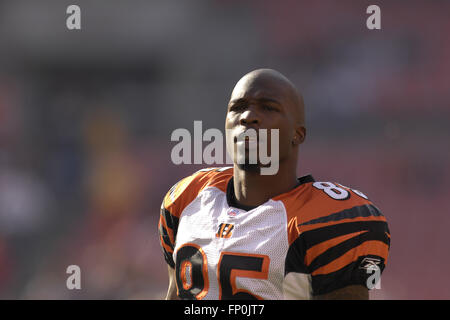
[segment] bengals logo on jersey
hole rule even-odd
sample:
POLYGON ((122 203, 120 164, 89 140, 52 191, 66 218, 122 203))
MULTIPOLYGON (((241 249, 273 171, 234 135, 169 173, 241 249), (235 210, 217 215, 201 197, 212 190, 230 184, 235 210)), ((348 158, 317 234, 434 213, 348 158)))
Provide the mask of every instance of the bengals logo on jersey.
POLYGON ((232 234, 232 230, 234 229, 234 225, 232 224, 221 223, 216 234, 216 237, 219 238, 230 238, 232 234))

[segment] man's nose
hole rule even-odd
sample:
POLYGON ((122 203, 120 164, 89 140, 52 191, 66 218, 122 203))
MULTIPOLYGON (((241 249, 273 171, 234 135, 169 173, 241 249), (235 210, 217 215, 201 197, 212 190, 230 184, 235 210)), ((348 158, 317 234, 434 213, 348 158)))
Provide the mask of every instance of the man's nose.
POLYGON ((260 117, 254 106, 249 106, 241 115, 240 120, 240 124, 243 125, 259 125, 261 121, 260 117))

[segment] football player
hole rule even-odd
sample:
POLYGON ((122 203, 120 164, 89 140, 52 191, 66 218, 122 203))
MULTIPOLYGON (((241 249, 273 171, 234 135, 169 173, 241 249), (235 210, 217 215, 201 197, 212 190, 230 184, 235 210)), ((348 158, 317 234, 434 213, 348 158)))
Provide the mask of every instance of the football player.
MULTIPOLYGON (((305 139, 306 134, 303 98, 287 78, 275 70, 260 69, 248 73, 238 81, 232 92, 226 115, 225 127, 231 134, 227 135, 227 145, 234 149, 240 135, 250 129, 278 129, 278 171, 270 176, 261 174, 262 162, 236 161, 238 152, 233 155, 234 167, 203 169, 181 180, 170 189, 162 203, 159 224, 160 241, 168 268, 169 278, 168 299, 368 299, 370 289, 376 286, 387 261, 390 242, 390 236, 386 220, 378 208, 361 192, 335 182, 317 181, 310 175, 298 178, 296 172, 299 146, 305 139)), ((247 161, 250 148, 246 140, 245 157, 247 161)))

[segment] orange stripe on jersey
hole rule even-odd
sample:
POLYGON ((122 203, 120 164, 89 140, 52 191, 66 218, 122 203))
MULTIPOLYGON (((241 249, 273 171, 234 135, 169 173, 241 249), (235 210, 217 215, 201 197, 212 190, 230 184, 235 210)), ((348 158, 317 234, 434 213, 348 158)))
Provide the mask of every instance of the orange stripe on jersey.
POLYGON ((173 249, 165 243, 163 238, 162 235, 159 236, 161 245, 168 253, 173 253, 173 249))
POLYGON ((190 176, 183 179, 174 186, 166 195, 163 202, 165 208, 175 217, 179 218, 182 212, 198 195, 205 187, 215 187, 226 193, 227 183, 233 175, 233 170, 231 166, 230 168, 211 168, 211 170, 205 169, 199 171, 190 176))
POLYGON ((311 273, 313 276, 323 274, 328 274, 336 271, 343 268, 349 264, 357 260, 359 257, 367 255, 376 255, 381 257, 385 259, 385 264, 387 261, 389 248, 387 244, 377 240, 370 240, 372 241, 367 241, 356 247, 348 251, 343 255, 324 266, 317 269, 311 273))
POLYGON ((287 229, 288 233, 288 242, 290 246, 298 237, 300 233, 298 226, 297 218, 295 217, 294 217, 289 220, 288 221, 287 229))
POLYGON ((327 250, 339 244, 346 240, 357 236, 363 233, 369 232, 366 230, 363 231, 360 231, 348 234, 347 234, 325 241, 313 246, 306 251, 305 260, 307 266, 311 264, 312 261, 327 250))

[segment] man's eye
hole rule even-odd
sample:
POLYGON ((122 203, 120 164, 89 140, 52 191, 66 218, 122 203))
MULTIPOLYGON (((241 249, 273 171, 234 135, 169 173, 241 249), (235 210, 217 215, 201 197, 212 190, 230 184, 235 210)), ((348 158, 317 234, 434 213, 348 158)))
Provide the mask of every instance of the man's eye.
POLYGON ((274 111, 278 110, 276 108, 269 105, 263 105, 263 109, 269 111, 274 111))
POLYGON ((230 106, 230 111, 236 111, 236 112, 244 110, 245 106, 243 105, 235 105, 231 107, 230 106))

